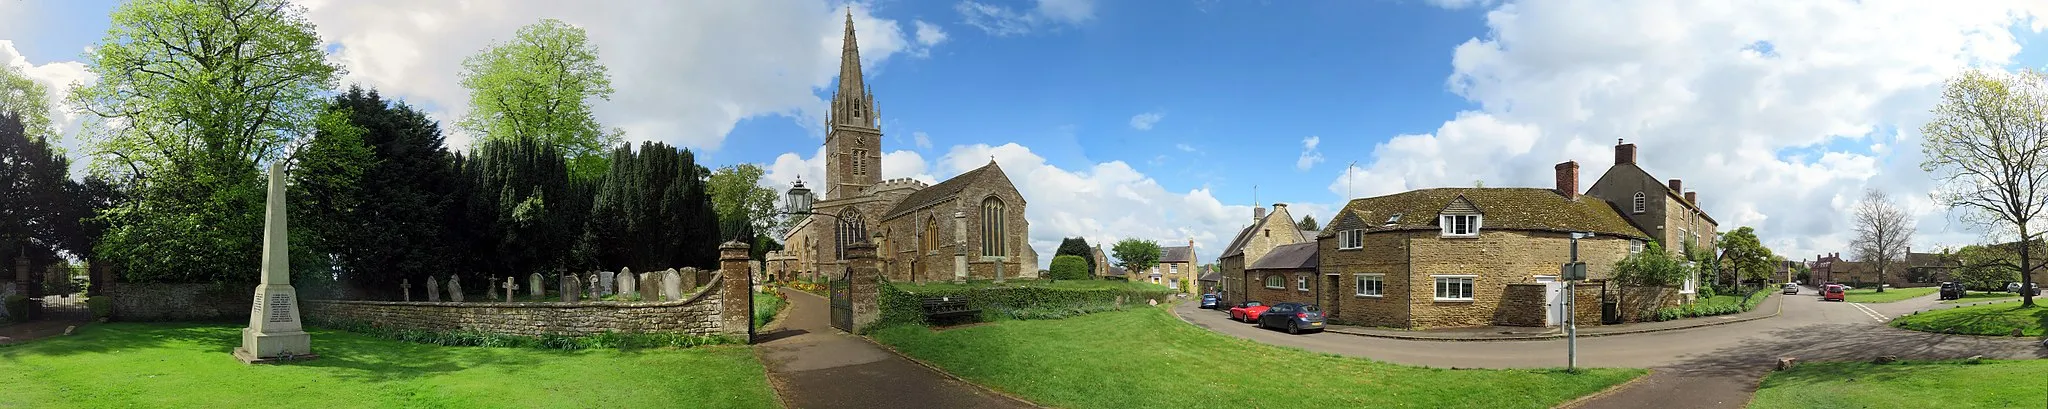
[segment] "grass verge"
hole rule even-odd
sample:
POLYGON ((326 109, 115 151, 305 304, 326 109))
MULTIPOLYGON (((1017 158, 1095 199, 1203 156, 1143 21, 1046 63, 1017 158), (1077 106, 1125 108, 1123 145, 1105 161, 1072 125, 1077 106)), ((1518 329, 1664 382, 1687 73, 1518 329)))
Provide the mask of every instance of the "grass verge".
POLYGON ((1850 362, 1806 363, 1787 371, 1775 372, 1765 378, 1749 407, 1765 409, 1786 408, 2010 408, 2039 407, 2048 402, 2048 384, 2039 375, 2048 372, 2048 360, 2002 361, 1985 360, 1975 364, 1964 361, 1904 362, 1885 364, 1850 362))
POLYGON ((1935 287, 1919 287, 1915 288, 1888 288, 1883 293, 1879 293, 1874 289, 1853 289, 1846 291, 1846 301, 1861 303, 1886 303, 1906 300, 1932 294, 1939 289, 1935 287))
POLYGON ((1053 280, 1035 279, 1033 280, 1009 280, 999 285, 987 280, 974 280, 959 284, 944 281, 919 283, 893 282, 891 284, 902 290, 913 293, 949 291, 975 288, 1002 287, 1069 289, 1116 289, 1150 291, 1164 291, 1170 289, 1164 285, 1117 280, 1053 280))
POLYGON ((1129 311, 1105 312, 1061 320, 1007 321, 937 332, 921 326, 905 325, 874 331, 870 337, 964 378, 1047 406, 1072 408, 1299 407, 1544 408, 1624 382, 1646 373, 1637 369, 1593 369, 1571 374, 1563 370, 1457 370, 1413 367, 1267 345, 1216 334, 1178 321, 1164 308, 1139 308, 1129 311))
POLYGON ((788 303, 785 298, 771 288, 769 292, 757 292, 753 294, 753 326, 758 329, 766 326, 788 303))
POLYGON ((2010 336, 2013 329, 2019 329, 2025 336, 2044 336, 2044 327, 2048 327, 2048 307, 2039 306, 2023 308, 2013 302, 1983 305, 1926 311, 1897 318, 1890 323, 1894 327, 1925 332, 1998 336, 2010 336))
POLYGON ((761 364, 745 346, 714 346, 680 349, 592 349, 572 351, 519 348, 447 347, 395 341, 335 330, 309 328, 318 359, 279 365, 244 365, 229 355, 240 342, 240 325, 115 323, 83 326, 76 335, 52 338, 0 348, 0 384, 11 385, 0 397, 0 407, 73 408, 133 407, 152 408, 203 408, 564 407, 776 407, 761 364))
POLYGON ((2018 293, 2002 292, 1970 292, 1960 299, 1943 301, 1944 304, 1971 303, 1971 302, 1992 301, 2007 299, 2015 299, 2019 297, 2018 293))

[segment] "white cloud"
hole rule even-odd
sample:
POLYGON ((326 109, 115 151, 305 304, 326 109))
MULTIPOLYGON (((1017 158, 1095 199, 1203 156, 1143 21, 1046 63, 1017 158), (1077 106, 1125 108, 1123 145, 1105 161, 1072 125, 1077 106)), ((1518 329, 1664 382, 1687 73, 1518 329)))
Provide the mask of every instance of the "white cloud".
POLYGON ((1324 161, 1323 155, 1318 151, 1318 147, 1320 140, 1319 136, 1310 136, 1302 139, 1303 148, 1302 152, 1296 163, 1297 169, 1306 171, 1311 168, 1316 164, 1324 161))
POLYGON ((935 184, 939 181, 927 171, 927 164, 922 155, 913 151, 899 150, 884 154, 882 162, 881 177, 885 179, 910 178, 930 184, 935 184))
MULTIPOLYGON (((807 0, 715 1, 628 0, 597 2, 514 0, 491 2, 422 2, 406 0, 302 0, 324 41, 341 46, 331 57, 351 69, 346 82, 359 82, 426 108, 437 119, 450 124, 467 110, 468 94, 459 84, 460 61, 491 44, 509 39, 519 27, 552 17, 586 29, 618 88, 611 101, 596 101, 593 106, 601 123, 625 129, 628 141, 659 140, 687 147, 715 150, 739 120, 766 115, 788 116, 817 133, 825 102, 814 92, 831 84, 837 71, 847 3, 807 0)), ((916 34, 905 34, 905 22, 875 17, 865 3, 851 3, 864 68, 873 76, 892 55, 923 55, 946 38, 942 30, 909 22, 916 34)), ((464 146, 472 137, 451 133, 450 145, 464 146)))
POLYGON ((1179 143, 1174 146, 1178 149, 1182 151, 1191 153, 1198 152, 1198 149, 1185 143, 1179 143))
POLYGON ((939 26, 920 20, 914 20, 915 29, 914 34, 916 42, 926 50, 946 40, 949 36, 939 26))
POLYGON ((1157 112, 1149 112, 1136 115, 1130 118, 1129 125, 1133 128, 1139 130, 1151 130, 1156 123, 1163 119, 1163 113, 1157 112))
MULTIPOLYGON (((91 84, 97 80, 97 76, 88 71, 83 63, 72 61, 51 62, 39 65, 33 63, 15 47, 14 42, 9 40, 0 40, 0 64, 12 67, 47 90, 49 117, 60 134, 59 145, 74 150, 81 142, 77 135, 82 119, 65 101, 72 84, 91 84)), ((77 164, 83 165, 86 161, 79 160, 77 164)), ((74 157, 79 152, 73 151, 74 157)))
MULTIPOLYGON (((1612 165, 1612 147, 1619 137, 1639 145, 1638 162, 1657 177, 1682 179, 1726 230, 1748 224, 1781 254, 1796 259, 1844 249, 1850 227, 1846 209, 1866 187, 1881 187, 1895 196, 1923 200, 1934 184, 1922 170, 1917 128, 1926 120, 1944 79, 1967 67, 2006 65, 2021 47, 2010 30, 2048 28, 2048 3, 2015 1, 1970 3, 1813 1, 1722 3, 1531 0, 1499 4, 1486 14, 1490 32, 1456 47, 1447 88, 1480 106, 1448 120, 1432 134, 1398 136, 1373 148, 1373 161, 1349 176, 1359 197, 1424 187, 1465 186, 1480 178, 1492 186, 1550 186, 1553 164, 1574 159, 1582 164, 1580 187, 1587 187, 1612 165)), ((1930 203, 1914 206, 1922 233, 1915 247, 1973 242, 1980 235, 1930 203)), ((1346 175, 1338 173, 1329 190, 1341 194, 1346 175)))
POLYGON ((917 131, 913 133, 914 144, 920 149, 931 149, 933 146, 928 134, 922 131, 917 131))
POLYGON ((1477 6, 1482 7, 1489 6, 1497 2, 1494 0, 1425 0, 1428 4, 1442 8, 1454 10, 1477 6))
POLYGON ((962 15, 964 23, 996 36, 1011 36, 1027 34, 1040 29, 1055 29, 1061 26, 1079 25, 1094 19, 1094 0, 1036 0, 1036 7, 1021 11, 1011 7, 984 3, 968 0, 956 4, 954 9, 962 15))

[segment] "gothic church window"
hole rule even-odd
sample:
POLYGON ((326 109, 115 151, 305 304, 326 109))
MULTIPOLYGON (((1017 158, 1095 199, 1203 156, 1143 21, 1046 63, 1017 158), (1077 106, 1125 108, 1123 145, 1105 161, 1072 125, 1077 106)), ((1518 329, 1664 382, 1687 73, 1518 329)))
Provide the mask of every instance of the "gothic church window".
POLYGON ((840 221, 836 234, 837 238, 837 258, 841 260, 847 259, 847 250, 849 246, 861 240, 865 235, 864 223, 858 211, 851 207, 841 212, 840 221))
POLYGON ((865 149, 853 149, 852 158, 851 162, 854 175, 867 175, 865 158, 867 157, 865 149))
POLYGON ((984 256, 1005 256, 1004 241, 1003 216, 1004 206, 1003 202, 993 196, 982 202, 981 225, 981 241, 984 256))
POLYGON ((926 252, 935 251, 938 246, 938 224, 935 218, 928 218, 925 223, 923 231, 919 238, 920 242, 920 250, 926 252))

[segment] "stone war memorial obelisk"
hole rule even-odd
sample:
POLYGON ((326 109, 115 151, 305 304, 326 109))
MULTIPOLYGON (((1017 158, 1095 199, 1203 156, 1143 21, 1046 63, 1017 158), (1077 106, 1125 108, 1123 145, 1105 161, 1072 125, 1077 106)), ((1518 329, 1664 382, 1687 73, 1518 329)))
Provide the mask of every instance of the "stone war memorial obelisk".
POLYGON ((259 285, 254 290, 254 301, 248 327, 242 331, 242 345, 233 351, 235 357, 246 363, 264 363, 284 360, 316 358, 310 349, 310 336, 302 329, 295 291, 289 281, 288 246, 284 186, 284 163, 274 161, 270 167, 263 236, 261 276, 259 285))

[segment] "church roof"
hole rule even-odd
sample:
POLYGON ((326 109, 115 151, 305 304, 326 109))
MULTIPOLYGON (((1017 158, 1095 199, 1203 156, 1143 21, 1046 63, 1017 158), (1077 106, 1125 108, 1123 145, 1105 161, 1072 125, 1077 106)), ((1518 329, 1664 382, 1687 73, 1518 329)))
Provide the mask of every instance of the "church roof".
POLYGON ((998 181, 1008 186, 1009 182, 995 161, 991 161, 988 165, 966 172, 939 183, 912 193, 903 199, 883 216, 883 220, 892 219, 953 198, 966 188, 984 180, 998 181))

